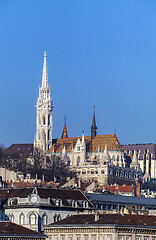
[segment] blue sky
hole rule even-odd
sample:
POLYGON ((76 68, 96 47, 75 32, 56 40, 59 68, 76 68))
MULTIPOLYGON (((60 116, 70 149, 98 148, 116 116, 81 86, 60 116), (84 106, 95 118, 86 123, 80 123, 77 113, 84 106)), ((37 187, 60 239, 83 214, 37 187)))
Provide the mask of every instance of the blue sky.
POLYGON ((81 0, 77 1, 69 0, 1 0, 0 5, 0 105, 1 112, 0 123, 0 143, 8 146, 14 143, 32 143, 35 134, 36 112, 35 106, 38 95, 38 90, 42 75, 43 53, 47 50, 47 58, 49 82, 52 89, 52 97, 55 106, 53 124, 53 138, 60 137, 62 132, 65 115, 67 119, 68 136, 81 136, 83 130, 86 135, 90 135, 90 127, 92 122, 93 106, 96 106, 96 120, 99 134, 112 134, 116 128, 117 136, 122 144, 151 142, 156 143, 156 31, 156 1, 148 0, 97 0, 81 0))

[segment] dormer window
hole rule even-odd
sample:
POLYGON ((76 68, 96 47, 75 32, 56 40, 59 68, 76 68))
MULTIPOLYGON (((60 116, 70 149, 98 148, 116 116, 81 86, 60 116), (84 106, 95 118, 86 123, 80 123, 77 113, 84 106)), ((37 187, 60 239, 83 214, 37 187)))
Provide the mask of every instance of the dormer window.
POLYGON ((56 206, 62 206, 62 200, 58 199, 56 199, 55 202, 56 206))
POLYGON ((86 201, 83 202, 83 207, 86 208, 88 208, 88 202, 86 201))
POLYGON ((73 208, 77 207, 77 202, 78 201, 74 200, 72 202, 72 207, 75 207, 73 208))

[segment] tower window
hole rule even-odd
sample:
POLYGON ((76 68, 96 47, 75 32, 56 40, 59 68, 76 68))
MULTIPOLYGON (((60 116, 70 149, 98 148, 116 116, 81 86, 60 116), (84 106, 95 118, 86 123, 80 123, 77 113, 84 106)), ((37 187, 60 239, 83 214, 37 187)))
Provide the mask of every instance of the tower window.
POLYGON ((45 117, 43 117, 43 125, 45 125, 45 117))
POLYGON ((48 115, 48 125, 50 125, 50 115, 48 115))

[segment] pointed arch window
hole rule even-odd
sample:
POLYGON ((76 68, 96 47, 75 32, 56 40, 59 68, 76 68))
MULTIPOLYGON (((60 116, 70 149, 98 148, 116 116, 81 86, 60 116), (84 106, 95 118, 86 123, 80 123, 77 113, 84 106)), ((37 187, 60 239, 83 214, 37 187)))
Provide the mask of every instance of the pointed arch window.
POLYGON ((80 164, 80 157, 78 155, 77 162, 77 166, 81 165, 80 164))
POLYGON ((77 151, 80 151, 80 146, 77 146, 77 151))
POLYGON ((20 215, 20 219, 19 220, 21 221, 19 221, 21 225, 24 225, 25 219, 25 217, 23 213, 20 215))
POLYGON ((45 116, 43 116, 43 124, 44 126, 46 121, 45 120, 45 116))
POLYGON ((48 140, 50 140, 50 130, 48 130, 48 140))
POLYGON ((50 125, 50 115, 48 115, 48 125, 50 125))
POLYGON ((42 217, 42 223, 44 226, 47 225, 47 215, 45 213, 42 217))

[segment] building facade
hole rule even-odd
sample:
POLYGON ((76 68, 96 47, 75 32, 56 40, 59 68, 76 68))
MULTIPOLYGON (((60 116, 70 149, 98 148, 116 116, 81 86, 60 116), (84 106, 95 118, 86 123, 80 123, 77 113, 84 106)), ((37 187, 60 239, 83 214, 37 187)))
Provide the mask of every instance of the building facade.
POLYGON ((131 161, 131 158, 132 160, 134 154, 138 155, 137 156, 140 167, 144 175, 145 175, 150 178, 156 178, 156 144, 131 144, 129 145, 123 145, 124 152, 127 157, 127 159, 131 161))
POLYGON ((0 190, 0 199, 2 199, 1 212, 1 219, 4 220, 4 216, 11 221, 15 223, 31 229, 36 231, 40 231, 43 226, 62 219, 70 215, 75 214, 76 211, 81 212, 86 210, 91 211, 95 208, 94 207, 90 200, 79 190, 66 190, 47 188, 43 188, 35 187, 33 188, 4 189, 0 190))
POLYGON ((134 156, 132 163, 130 167, 127 164, 124 154, 123 150, 117 137, 115 134, 103 135, 96 135, 97 128, 95 120, 95 109, 94 111, 93 118, 93 122, 91 128, 91 136, 84 136, 84 132, 81 137, 68 137, 66 122, 63 129, 62 138, 54 139, 52 146, 46 154, 48 156, 58 155, 63 158, 70 167, 71 170, 76 173, 77 177, 84 181, 89 180, 98 182, 98 184, 105 185, 115 183, 124 184, 132 184, 137 182, 141 180, 142 174, 137 160, 137 156, 134 156))
POLYGON ((75 215, 67 218, 55 224, 55 223, 45 227, 44 232, 48 237, 49 240, 156 240, 156 222, 154 216, 134 215, 107 214, 103 214, 95 213, 96 214, 75 215))
POLYGON ((44 152, 48 150, 51 147, 52 143, 52 132, 53 112, 53 105, 51 95, 51 90, 48 84, 47 64, 47 59, 46 61, 47 56, 45 51, 44 56, 43 72, 42 77, 42 84, 40 88, 39 89, 39 96, 37 102, 36 109, 37 107, 36 118, 36 132, 34 142, 34 147, 37 148, 41 149, 44 152))

